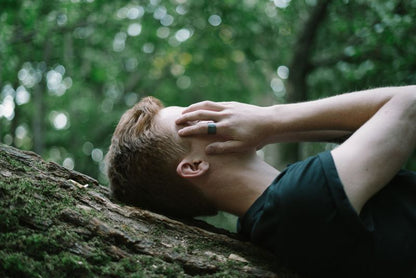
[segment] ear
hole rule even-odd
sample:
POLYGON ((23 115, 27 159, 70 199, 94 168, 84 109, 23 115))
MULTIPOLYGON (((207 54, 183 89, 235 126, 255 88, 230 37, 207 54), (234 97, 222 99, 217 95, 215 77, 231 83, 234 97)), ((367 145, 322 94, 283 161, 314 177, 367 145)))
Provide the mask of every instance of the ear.
POLYGON ((209 164, 207 161, 197 160, 189 160, 185 158, 178 164, 177 168, 177 172, 181 177, 186 178, 194 178, 199 177, 206 173, 207 172, 209 168, 209 164))

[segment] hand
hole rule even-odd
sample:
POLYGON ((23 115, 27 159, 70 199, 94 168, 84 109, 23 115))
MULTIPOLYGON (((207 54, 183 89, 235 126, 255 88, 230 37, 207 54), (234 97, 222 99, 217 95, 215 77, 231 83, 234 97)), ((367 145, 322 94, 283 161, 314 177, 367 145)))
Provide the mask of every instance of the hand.
POLYGON ((208 134, 208 123, 213 121, 216 125, 216 134, 220 141, 209 144, 206 149, 207 154, 215 154, 246 151, 253 148, 258 149, 263 147, 271 128, 267 126, 268 115, 267 117, 267 108, 236 102, 220 102, 204 101, 190 106, 184 110, 181 117, 176 120, 176 125, 182 125, 190 123, 195 123, 182 128, 177 132, 181 136, 213 136, 208 134))

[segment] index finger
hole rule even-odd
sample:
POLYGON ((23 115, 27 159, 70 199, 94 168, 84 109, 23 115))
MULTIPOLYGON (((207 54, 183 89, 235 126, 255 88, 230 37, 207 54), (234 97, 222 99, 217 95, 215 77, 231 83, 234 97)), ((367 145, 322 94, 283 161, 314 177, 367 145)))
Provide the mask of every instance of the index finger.
POLYGON ((205 110, 220 111, 225 108, 220 104, 221 103, 210 101, 203 101, 191 105, 186 108, 182 111, 182 115, 183 114, 191 112, 198 110, 205 110))
POLYGON ((217 121, 218 119, 218 112, 211 111, 207 110, 196 110, 198 111, 189 112, 180 116, 175 122, 178 125, 185 124, 189 122, 200 121, 217 121))

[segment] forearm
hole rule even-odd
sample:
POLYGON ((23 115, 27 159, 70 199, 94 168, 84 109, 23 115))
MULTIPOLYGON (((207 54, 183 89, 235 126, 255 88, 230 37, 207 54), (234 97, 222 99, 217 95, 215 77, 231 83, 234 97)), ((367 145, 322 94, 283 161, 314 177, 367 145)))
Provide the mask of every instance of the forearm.
POLYGON ((182 115, 176 120, 176 124, 181 126, 178 134, 183 137, 188 136, 207 135, 207 121, 215 122, 216 127, 216 133, 218 140, 206 147, 209 154, 245 151, 254 148, 258 148, 267 144, 278 142, 309 141, 334 141, 343 142, 338 138, 345 139, 353 134, 379 111, 393 96, 406 94, 415 90, 416 86, 408 86, 406 87, 397 87, 383 88, 351 93, 308 102, 261 107, 237 102, 225 102, 219 103, 207 101, 194 104, 183 110, 182 115), (191 124, 195 122, 199 124, 191 124))
POLYGON ((387 102, 395 95, 410 90, 412 86, 396 87, 382 88, 350 93, 308 102, 273 106, 268 108, 270 117, 269 124, 272 128, 273 134, 293 134, 313 131, 336 130, 353 132, 363 125, 367 121, 387 102))

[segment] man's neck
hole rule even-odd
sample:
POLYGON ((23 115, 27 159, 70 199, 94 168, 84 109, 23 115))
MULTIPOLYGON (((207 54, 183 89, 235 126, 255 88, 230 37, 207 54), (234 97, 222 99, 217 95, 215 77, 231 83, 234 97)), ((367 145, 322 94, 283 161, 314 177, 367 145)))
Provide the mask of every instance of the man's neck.
POLYGON ((260 196, 276 177, 280 172, 268 164, 254 154, 246 157, 235 157, 228 160, 222 160, 221 163, 212 163, 212 168, 205 182, 206 195, 214 202, 218 209, 231 213, 238 216, 243 216, 250 207, 255 201, 260 196))

